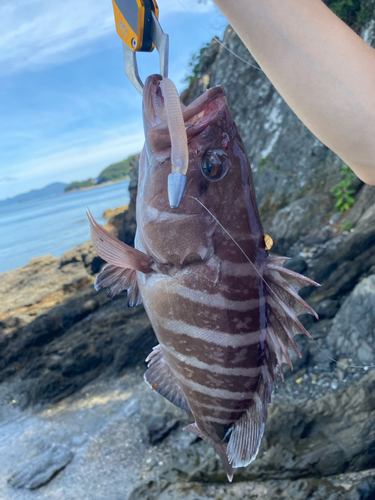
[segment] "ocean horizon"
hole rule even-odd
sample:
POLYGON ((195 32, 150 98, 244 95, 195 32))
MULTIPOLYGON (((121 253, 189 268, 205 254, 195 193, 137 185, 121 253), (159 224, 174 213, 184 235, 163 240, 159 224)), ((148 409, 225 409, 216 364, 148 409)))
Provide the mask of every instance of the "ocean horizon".
POLYGON ((86 211, 88 207, 99 224, 103 225, 107 221, 101 217, 106 209, 113 208, 128 204, 130 199, 128 191, 129 179, 111 184, 91 189, 79 190, 38 199, 11 204, 0 208, 0 228, 1 232, 0 247, 0 274, 24 266, 33 258, 48 254, 59 257, 68 250, 90 239, 89 223, 86 216, 86 211))

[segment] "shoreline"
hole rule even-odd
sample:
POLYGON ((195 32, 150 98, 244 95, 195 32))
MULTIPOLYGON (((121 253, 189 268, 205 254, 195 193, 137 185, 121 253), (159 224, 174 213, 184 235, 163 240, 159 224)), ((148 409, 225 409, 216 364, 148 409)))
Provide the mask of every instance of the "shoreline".
POLYGON ((118 180, 110 181, 103 183, 97 184, 90 186, 65 191, 60 194, 64 195, 75 192, 80 191, 92 190, 93 189, 102 187, 110 185, 128 180, 130 180, 130 175, 126 177, 118 180))

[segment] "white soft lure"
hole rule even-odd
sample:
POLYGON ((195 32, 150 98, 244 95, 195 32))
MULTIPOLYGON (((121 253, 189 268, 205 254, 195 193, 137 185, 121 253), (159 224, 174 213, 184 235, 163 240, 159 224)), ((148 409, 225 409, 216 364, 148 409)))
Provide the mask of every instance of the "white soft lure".
POLYGON ((187 136, 181 106, 180 99, 176 88, 173 82, 168 78, 164 78, 160 83, 160 87, 162 91, 167 121, 171 142, 171 161, 172 171, 168 178, 168 195, 171 208, 178 208, 185 190, 187 177, 186 176, 189 157, 187 136))

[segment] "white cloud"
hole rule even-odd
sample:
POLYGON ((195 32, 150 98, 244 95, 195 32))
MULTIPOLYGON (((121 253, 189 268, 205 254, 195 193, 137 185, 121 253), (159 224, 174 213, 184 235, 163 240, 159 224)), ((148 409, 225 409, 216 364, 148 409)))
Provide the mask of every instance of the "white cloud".
MULTIPOLYGON (((103 39, 109 36, 116 37, 112 6, 109 1, 97 0, 65 0, 58 2, 47 0, 2 0, 0 7, 0 70, 2 74, 8 74, 28 68, 35 69, 46 66, 76 59, 89 52, 102 49, 103 39), (102 44, 94 44, 100 40, 102 44)), ((183 0, 160 0, 159 5, 162 19, 168 20, 169 15, 183 12, 187 9, 195 14, 208 12, 213 10, 212 1, 205 4, 183 0)), ((163 26, 167 33, 167 27, 163 26)))
POLYGON ((21 181, 52 173, 57 178, 61 173, 65 177, 68 172, 70 176, 77 170, 87 170, 88 174, 95 177, 100 169, 113 162, 119 161, 131 154, 139 152, 142 148, 144 141, 144 134, 136 125, 128 129, 136 131, 128 136, 124 128, 106 131, 105 133, 101 132, 102 139, 101 141, 99 135, 93 134, 88 142, 77 138, 66 144, 64 149, 57 151, 38 157, 34 155, 34 158, 28 161, 12 165, 11 170, 17 173, 21 181))
POLYGON ((144 143, 144 133, 140 123, 134 123, 129 126, 105 130, 86 130, 80 135, 71 135, 64 138, 59 136, 55 144, 49 144, 47 148, 32 153, 32 159, 6 166, 1 166, 2 181, 9 177, 18 177, 14 182, 0 185, 0 199, 6 198, 13 195, 57 181, 70 182, 74 180, 81 180, 91 177, 95 177, 109 164, 120 161, 130 155, 140 152, 144 143))

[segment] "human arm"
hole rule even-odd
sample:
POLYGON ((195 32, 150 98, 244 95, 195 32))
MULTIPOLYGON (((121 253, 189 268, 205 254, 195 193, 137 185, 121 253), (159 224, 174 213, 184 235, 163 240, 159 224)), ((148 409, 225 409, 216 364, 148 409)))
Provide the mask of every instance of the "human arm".
POLYGON ((214 0, 271 81, 292 109, 312 132, 325 144, 342 158, 364 182, 375 185, 375 50, 366 43, 329 10, 321 0, 214 0))

